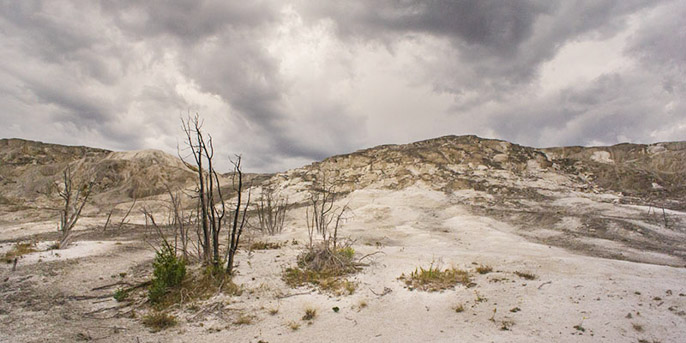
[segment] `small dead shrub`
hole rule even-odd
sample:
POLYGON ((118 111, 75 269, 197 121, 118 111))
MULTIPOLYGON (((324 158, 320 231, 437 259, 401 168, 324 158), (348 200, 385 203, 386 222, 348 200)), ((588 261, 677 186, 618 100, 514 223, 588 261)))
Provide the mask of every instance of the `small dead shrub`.
POLYGON ((537 275, 533 274, 534 273, 526 272, 516 271, 515 274, 516 275, 524 279, 529 280, 533 280, 537 279, 537 275))
POLYGON ((298 287, 309 284, 317 287, 321 290, 330 292, 336 295, 353 294, 356 288, 356 284, 344 278, 345 276, 353 273, 359 270, 357 263, 354 260, 354 250, 350 247, 346 247, 334 250, 327 245, 323 244, 315 248, 309 249, 300 254, 297 259, 298 267, 290 268, 285 269, 282 277, 286 284, 292 287, 298 287))
POLYGON ((176 319, 174 316, 164 312, 154 312, 148 314, 144 316, 142 320, 142 324, 147 327, 152 329, 154 333, 155 332, 169 328, 175 326, 177 323, 176 319))
POLYGON ((257 250, 272 250, 279 249, 281 248, 281 244, 277 243, 267 242, 258 241, 260 242, 255 242, 251 244, 249 249, 252 251, 257 250))
POLYGON ((430 292, 439 291, 455 287, 456 285, 461 284, 467 286, 471 284, 470 276, 468 272, 463 270, 452 268, 441 270, 438 267, 434 268, 433 264, 427 269, 420 267, 408 275, 403 274, 398 278, 401 280, 411 289, 417 289, 430 292))

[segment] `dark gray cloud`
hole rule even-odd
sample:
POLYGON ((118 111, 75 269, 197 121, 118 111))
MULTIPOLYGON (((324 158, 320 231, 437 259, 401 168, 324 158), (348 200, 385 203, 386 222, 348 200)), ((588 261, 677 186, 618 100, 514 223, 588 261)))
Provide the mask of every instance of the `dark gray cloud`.
POLYGON ((197 111, 206 119, 205 128, 213 134, 219 155, 243 153, 249 170, 271 171, 294 167, 334 154, 385 143, 402 143, 441 135, 475 133, 531 145, 591 144, 682 139, 686 134, 686 45, 686 5, 681 1, 605 0, 597 1, 422 1, 400 0, 327 2, 313 1, 266 1, 244 2, 200 1, 110 1, 89 2, 28 0, 24 1, 0 1, 0 114, 0 135, 118 149, 160 148, 173 153, 181 136, 179 117, 197 111))

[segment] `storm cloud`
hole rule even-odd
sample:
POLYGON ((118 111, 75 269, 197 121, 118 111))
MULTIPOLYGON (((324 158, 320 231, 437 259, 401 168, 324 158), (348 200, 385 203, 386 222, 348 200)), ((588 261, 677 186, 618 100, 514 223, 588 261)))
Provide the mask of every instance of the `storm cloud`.
POLYGON ((680 1, 603 0, 599 1, 420 1, 398 0, 326 2, 320 1, 256 1, 252 2, 194 1, 0 1, 0 135, 67 144, 86 145, 121 150, 158 148, 174 154, 182 139, 180 116, 200 112, 228 169, 228 156, 242 152, 248 171, 276 171, 299 166, 332 155, 386 143, 404 143, 449 134, 476 134, 532 146, 586 145, 684 140, 686 133, 686 3, 680 1))

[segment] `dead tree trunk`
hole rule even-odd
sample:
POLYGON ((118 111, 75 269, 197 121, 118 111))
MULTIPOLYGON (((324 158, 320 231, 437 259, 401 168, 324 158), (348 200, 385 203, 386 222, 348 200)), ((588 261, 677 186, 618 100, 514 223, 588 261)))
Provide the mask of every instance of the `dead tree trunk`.
POLYGON ((63 173, 64 188, 59 192, 59 196, 63 199, 64 205, 60 212, 60 220, 58 229, 61 233, 61 237, 57 247, 60 249, 66 248, 70 242, 72 230, 80 217, 81 213, 87 202, 91 192, 93 182, 90 181, 74 189, 73 180, 73 176, 71 172, 71 168, 67 166, 63 173))
POLYGON ((241 166, 241 156, 237 156, 237 161, 232 161, 234 168, 234 187, 237 192, 237 198, 236 207, 233 216, 233 222, 231 230, 229 234, 229 246, 227 250, 227 265, 226 270, 229 275, 233 275, 234 271, 235 254, 236 254, 240 240, 246 221, 247 210, 250 203, 250 189, 248 192, 248 197, 245 205, 241 212, 242 204, 243 178, 241 166), (235 181, 236 176, 238 179, 237 189, 235 181))

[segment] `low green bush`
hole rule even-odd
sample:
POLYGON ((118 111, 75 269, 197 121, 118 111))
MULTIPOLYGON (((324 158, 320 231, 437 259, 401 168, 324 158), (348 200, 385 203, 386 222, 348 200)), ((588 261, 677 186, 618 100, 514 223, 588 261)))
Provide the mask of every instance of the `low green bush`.
POLYGON ((185 262, 181 259, 177 257, 173 250, 169 247, 164 247, 157 251, 155 259, 153 263, 153 279, 149 289, 148 298, 152 304, 160 302, 169 289, 180 286, 186 273, 186 269, 185 262))

